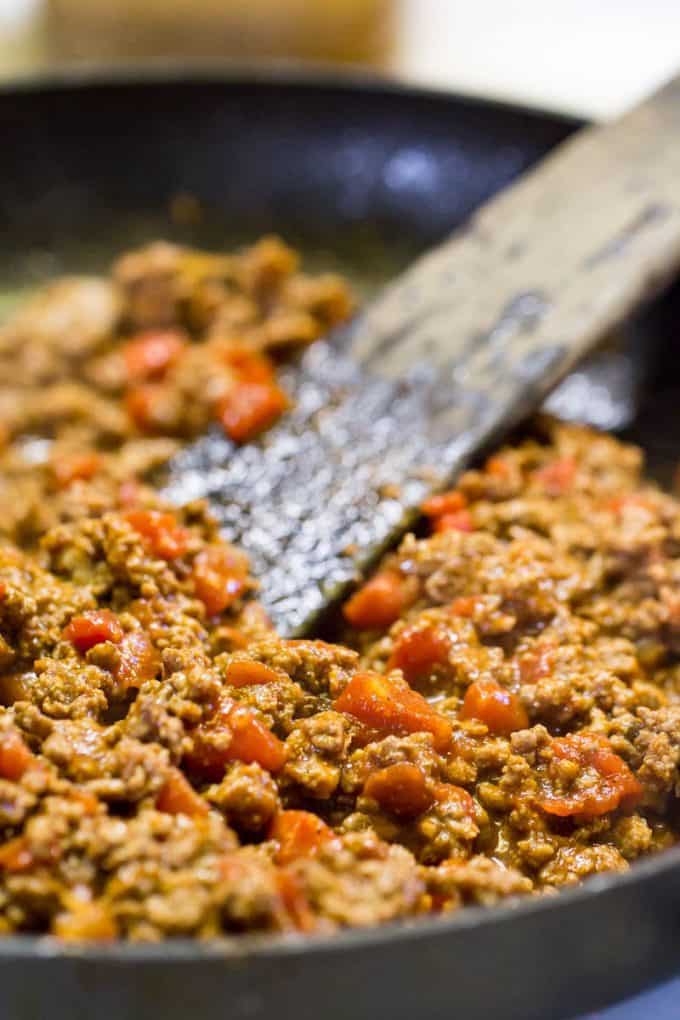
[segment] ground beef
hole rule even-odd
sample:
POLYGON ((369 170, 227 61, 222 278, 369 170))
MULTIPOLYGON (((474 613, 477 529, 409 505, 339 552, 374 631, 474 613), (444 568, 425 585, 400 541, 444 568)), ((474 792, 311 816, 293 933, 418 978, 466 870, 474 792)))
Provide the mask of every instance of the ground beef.
POLYGON ((0 532, 28 547, 57 522, 99 513, 144 497, 140 477, 172 455, 179 439, 197 435, 216 421, 238 443, 255 435, 284 412, 287 402, 274 377, 280 359, 308 344, 351 314, 352 298, 343 280, 329 274, 311 277, 300 272, 298 255, 277 238, 266 238, 241 253, 220 256, 159 242, 121 257, 107 279, 87 277, 66 279, 45 287, 0 329, 0 503, 3 507, 0 532))
POLYGON ((235 442, 245 442, 286 410, 275 377, 277 361, 348 315, 351 301, 341 280, 302 275, 294 251, 268 238, 239 255, 209 255, 159 243, 122 257, 107 280, 67 280, 48 287, 0 333, 0 931, 50 933, 65 939, 153 939, 247 932, 325 932, 546 893, 606 871, 624 871, 635 859, 676 842, 680 757, 680 504, 644 481, 640 453, 606 436, 547 420, 535 421, 524 441, 500 451, 422 508, 431 526, 408 536, 346 604, 342 643, 280 640, 257 603, 257 586, 241 553, 222 541, 205 505, 164 507, 149 481, 149 471, 217 419, 235 442))

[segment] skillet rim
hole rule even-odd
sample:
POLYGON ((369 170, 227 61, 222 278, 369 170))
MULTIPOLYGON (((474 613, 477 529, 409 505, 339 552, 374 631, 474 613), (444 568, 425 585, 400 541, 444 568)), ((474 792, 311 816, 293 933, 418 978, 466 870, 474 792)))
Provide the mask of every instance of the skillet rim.
MULTIPOLYGON (((539 916, 583 902, 593 903, 607 895, 630 887, 644 889, 647 884, 680 868, 680 844, 634 863, 628 872, 598 875, 553 896, 514 898, 499 906, 469 906, 449 916, 431 916, 366 928, 345 929, 330 935, 239 935, 218 937, 209 941, 185 938, 155 943, 114 942, 110 944, 64 943, 51 936, 25 934, 0 936, 0 960, 34 959, 125 964, 257 959, 286 959, 299 956, 323 956, 347 950, 359 951, 425 937, 444 939, 464 930, 511 924, 517 917, 539 916)), ((369 93, 389 98, 404 95, 443 105, 451 102, 471 108, 490 109, 539 119, 546 118, 576 128, 587 122, 573 114, 453 90, 392 74, 329 64, 281 60, 258 63, 221 59, 190 60, 156 59, 103 65, 84 63, 25 73, 0 80, 0 97, 102 88, 172 86, 184 83, 299 88, 311 92, 323 88, 340 93, 369 93)))
POLYGON ((405 95, 443 103, 454 101, 458 104, 551 120, 577 129, 590 123, 588 119, 573 113, 491 95, 487 97, 472 92, 452 90, 436 83, 429 83, 387 70, 373 70, 356 65, 286 59, 242 61, 236 58, 193 58, 189 60, 156 57, 141 61, 137 60, 95 63, 80 61, 32 71, 20 71, 10 77, 0 76, 0 96, 100 87, 171 86, 186 82, 229 85, 244 84, 303 88, 310 91, 326 88, 342 92, 364 92, 389 96, 405 95))

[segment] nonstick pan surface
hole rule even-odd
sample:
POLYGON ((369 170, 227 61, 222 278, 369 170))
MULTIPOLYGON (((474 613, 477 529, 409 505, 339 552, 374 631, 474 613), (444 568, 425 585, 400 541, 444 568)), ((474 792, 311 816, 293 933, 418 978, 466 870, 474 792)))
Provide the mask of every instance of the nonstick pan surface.
MULTIPOLYGON (((0 313, 37 282, 60 271, 101 269, 120 249, 159 236, 218 248, 276 230, 301 247, 312 262, 348 272, 365 292, 398 270, 414 254, 458 226, 477 205, 569 135, 578 123, 557 116, 361 78, 281 70, 264 74, 209 67, 32 80, 0 89, 0 313)), ((451 1017, 529 1020, 572 1016, 627 995, 671 972, 680 962, 680 848, 638 864, 625 875, 599 877, 559 896, 488 910, 473 908, 451 917, 312 940, 239 937, 226 943, 74 948, 32 938, 0 938, 0 1016, 9 1020, 138 1020, 161 1017, 165 1020, 263 1020, 272 1017, 333 1020, 435 1020, 451 1017)), ((672 415, 680 395, 673 334, 678 296, 672 293, 649 309, 633 327, 647 351, 658 350, 657 361, 645 360, 643 401, 628 436, 644 443, 654 472, 666 479, 680 450, 680 432, 672 415)))

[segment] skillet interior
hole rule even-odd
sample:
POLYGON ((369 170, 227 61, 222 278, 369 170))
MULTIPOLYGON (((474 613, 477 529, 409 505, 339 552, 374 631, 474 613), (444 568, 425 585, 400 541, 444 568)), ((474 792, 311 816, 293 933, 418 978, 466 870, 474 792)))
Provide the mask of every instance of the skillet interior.
MULTIPOLYGON (((207 72, 147 75, 147 81, 34 83, 0 92, 0 129, 5 142, 0 170, 0 290, 8 304, 25 287, 61 271, 100 268, 122 247, 158 235, 221 248, 275 229, 303 248, 315 261, 348 271, 368 290, 461 222, 474 207, 571 132, 577 124, 564 118, 375 83, 282 75, 269 78, 207 72), (199 196, 205 213, 197 220, 175 201, 178 193, 199 196)), ((8 1017, 139 1017, 231 1016, 260 1018, 275 1012, 309 1018, 321 1008, 328 1017, 365 1017, 387 1011, 393 1018, 450 1016, 455 1005, 465 1017, 568 1016, 635 989, 671 968, 680 892, 680 850, 644 863, 622 879, 602 878, 552 904, 530 903, 485 915, 475 910, 450 921, 423 923, 408 929, 349 934, 314 947, 240 941, 235 954, 195 947, 119 947, 106 951, 53 951, 30 939, 0 941, 0 1000, 8 1017)), ((677 296, 670 294, 635 325, 645 340, 661 339, 660 361, 651 370, 649 392, 630 435, 647 446, 655 472, 667 476, 680 442, 665 420, 680 388, 671 336, 677 296)))

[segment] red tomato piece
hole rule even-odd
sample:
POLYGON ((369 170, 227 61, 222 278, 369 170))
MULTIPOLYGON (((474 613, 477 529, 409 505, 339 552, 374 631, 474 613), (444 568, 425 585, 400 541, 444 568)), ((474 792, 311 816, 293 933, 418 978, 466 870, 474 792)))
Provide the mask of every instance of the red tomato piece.
POLYGON ((277 887, 287 920, 296 930, 307 933, 314 931, 317 927, 317 922, 308 899, 304 891, 299 878, 288 870, 279 870, 276 879, 277 887))
POLYGON ((208 546, 197 555, 194 561, 192 574, 195 593, 198 599, 204 603, 208 616, 214 616, 224 611, 242 594, 246 587, 248 575, 248 561, 245 555, 228 544, 224 544, 208 546))
POLYGON ((120 659, 116 674, 117 679, 125 689, 139 687, 142 683, 155 677, 160 669, 161 663, 160 656, 147 635, 142 630, 135 630, 125 635, 120 645, 120 659))
POLYGON ((63 638, 71 642, 78 652, 83 654, 96 645, 103 642, 112 642, 116 644, 122 641, 124 632, 117 616, 109 610, 105 609, 87 611, 80 616, 74 617, 64 629, 62 634, 63 638))
POLYGON ((371 774, 364 785, 363 791, 364 795, 376 801, 383 809, 400 818, 413 818, 428 810, 432 805, 435 798, 433 793, 428 787, 426 778, 421 769, 412 763, 401 763, 388 766, 371 774))
POLYGON ((16 730, 11 729, 0 732, 0 777, 15 782, 19 781, 28 769, 37 764, 37 759, 16 730))
POLYGON ((100 470, 102 463, 102 458, 98 453, 91 451, 80 454, 64 455, 56 458, 51 465, 56 484, 61 489, 65 489, 76 481, 87 481, 92 479, 100 470))
POLYGON ((320 818, 311 812, 300 810, 283 810, 275 816, 269 831, 269 838, 277 843, 276 860, 279 864, 286 864, 301 857, 315 856, 321 848, 336 840, 335 832, 320 818))
POLYGON ((479 602, 479 596, 462 596, 455 599, 450 605, 449 610, 453 615, 468 618, 473 617, 477 609, 479 602))
POLYGON ((287 396, 275 382, 244 381, 231 388, 218 402, 216 410, 217 417, 227 435, 236 443, 243 443, 254 438, 271 426, 284 412, 290 406, 287 396))
POLYGON ((165 782, 158 793, 156 800, 156 807, 159 811, 173 815, 182 814, 192 817, 203 817, 207 815, 209 810, 208 805, 199 794, 195 791, 182 772, 178 769, 171 769, 165 782))
POLYGON ((225 672, 226 683, 238 688, 249 686, 264 685, 280 680, 282 676, 275 669, 260 662, 247 659, 233 659, 227 665, 225 672))
POLYGON ((401 735, 417 732, 429 732, 433 738, 433 745, 437 751, 444 752, 451 746, 452 725, 446 718, 434 710, 422 696, 406 686, 402 687, 389 678, 375 673, 357 673, 351 679, 342 693, 333 703, 334 709, 352 716, 382 737, 392 734, 401 735))
POLYGON ((182 334, 176 330, 149 330, 139 334, 127 342, 123 348, 127 380, 134 383, 162 377, 172 365, 176 363, 184 352, 186 344, 182 334))
POLYGON ((70 799, 82 806, 86 814, 91 815, 96 813, 99 806, 99 802, 96 796, 87 790, 75 788, 70 791, 70 799))
POLYGON ((90 942, 94 941, 103 942, 109 942, 115 940, 119 934, 115 919, 104 904, 96 902, 80 902, 71 909, 57 915, 53 921, 51 930, 54 935, 63 941, 90 942))
POLYGON ((224 352, 224 360, 242 380, 250 382, 269 383, 273 381, 275 373, 273 363, 270 358, 258 352, 235 347, 224 352))
POLYGON ((434 796, 437 802, 442 805, 455 805, 461 813, 474 820, 476 816, 475 803, 470 793, 461 787, 453 784, 445 783, 437 783, 434 792, 434 796))
POLYGON ((27 840, 24 836, 18 836, 1 845, 0 846, 0 870, 11 872, 21 872, 30 869, 33 864, 33 858, 29 848, 27 840))
POLYGON ((553 669, 556 647, 553 643, 545 642, 537 646, 519 658, 519 670, 521 683, 534 683, 550 674, 553 669))
POLYGON ((586 820, 603 815, 618 809, 632 811, 642 797, 642 787, 625 762, 613 752, 608 740, 599 734, 583 732, 553 739, 551 746, 555 760, 567 760, 578 764, 582 772, 567 793, 556 792, 553 782, 549 779, 545 786, 545 794, 539 802, 540 807, 547 813, 560 817, 579 816, 586 820))
POLYGON ((498 456, 491 456, 486 462, 485 467, 485 471, 489 474, 500 479, 504 478, 508 478, 511 473, 510 467, 506 460, 498 456))
POLYGON ((467 505, 467 500, 463 493, 456 490, 446 492, 435 495, 424 501, 421 507, 422 511, 426 516, 436 518, 446 514, 456 513, 464 509, 467 505))
POLYGON ((181 526, 172 514, 153 510, 136 510, 132 509, 125 514, 125 519, 142 538, 149 552, 156 557, 169 561, 183 556, 188 550, 191 536, 189 531, 181 526))
POLYGON ((193 732, 194 748, 185 757, 185 762, 189 769, 207 779, 217 781, 221 779, 228 763, 234 761, 257 763, 272 773, 280 771, 286 760, 286 747, 250 709, 224 697, 212 717, 199 725, 193 732))
POLYGON ((449 531, 456 531, 468 533, 474 531, 474 524, 470 512, 464 509, 454 513, 447 513, 435 519, 433 523, 433 528, 435 533, 441 533, 449 531))
POLYGON ((166 401, 167 390, 165 386, 158 384, 143 384, 131 388, 125 395, 125 408, 130 419, 139 430, 146 433, 157 431, 162 427, 163 417, 163 407, 166 401))
POLYGON ((637 507, 653 513, 655 508, 652 499, 644 494, 635 492, 629 492, 608 499, 604 505, 607 509, 618 515, 622 514, 627 507, 637 507))
POLYGON ((407 578, 397 570, 386 569, 377 574, 363 585, 360 589, 344 603, 343 612, 346 620, 356 629, 387 629, 415 599, 417 593, 415 580, 407 578))
POLYGON ((476 719, 484 722, 491 733, 502 735, 508 735, 514 731, 526 728, 529 724, 526 712, 516 695, 492 681, 480 681, 472 684, 467 688, 460 714, 460 719, 476 719))
POLYGON ((443 624, 415 624, 403 630, 396 641, 387 664, 388 670, 400 669, 409 684, 414 685, 430 677, 434 669, 448 667, 451 648, 451 638, 443 624))
POLYGON ((0 602, 4 601, 6 597, 7 593, 7 587, 4 582, 0 581, 0 602))
POLYGON ((572 486, 577 470, 577 463, 573 457, 565 457, 553 461, 536 470, 533 477, 540 482, 548 495, 555 496, 563 495, 572 486))

